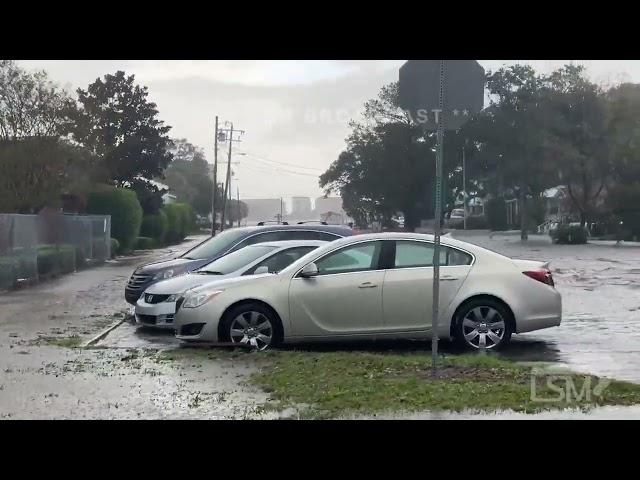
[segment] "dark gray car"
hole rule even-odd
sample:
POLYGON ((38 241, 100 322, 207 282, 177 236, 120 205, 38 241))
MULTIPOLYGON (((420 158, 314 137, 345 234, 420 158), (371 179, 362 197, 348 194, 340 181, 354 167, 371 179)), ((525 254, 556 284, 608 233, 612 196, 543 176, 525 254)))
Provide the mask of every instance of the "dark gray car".
POLYGON ((336 225, 314 224, 288 225, 281 224, 275 225, 238 228, 227 230, 208 239, 176 258, 147 264, 140 266, 134 271, 125 288, 125 298, 128 303, 134 305, 146 288, 159 281, 195 270, 210 262, 227 254, 252 244, 274 241, 297 240, 315 240, 330 241, 355 234, 351 227, 336 225))

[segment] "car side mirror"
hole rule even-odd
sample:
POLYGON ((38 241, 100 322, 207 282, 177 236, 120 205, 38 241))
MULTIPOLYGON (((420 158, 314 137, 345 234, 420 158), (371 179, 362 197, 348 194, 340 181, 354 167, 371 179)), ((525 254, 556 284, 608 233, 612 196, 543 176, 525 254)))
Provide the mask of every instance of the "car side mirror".
POLYGON ((310 278, 318 275, 319 273, 317 266, 315 263, 312 262, 308 264, 300 271, 299 276, 303 278, 310 278))
POLYGON ((269 267, 265 265, 258 267, 254 272, 254 274, 258 275, 259 274, 269 273, 269 267))

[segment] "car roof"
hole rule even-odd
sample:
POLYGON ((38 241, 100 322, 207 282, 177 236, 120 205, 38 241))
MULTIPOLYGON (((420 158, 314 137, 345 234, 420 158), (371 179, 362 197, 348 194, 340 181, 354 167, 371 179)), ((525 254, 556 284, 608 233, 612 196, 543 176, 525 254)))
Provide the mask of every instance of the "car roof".
POLYGON ((275 241, 263 242, 250 245, 244 248, 249 248, 259 246, 269 246, 279 248, 295 247, 312 246, 321 246, 329 242, 320 240, 289 240, 287 241, 275 241))
POLYGON ((351 228, 345 225, 333 225, 313 224, 307 223, 300 225, 295 224, 293 225, 284 225, 280 224, 276 225, 251 226, 245 227, 240 227, 240 229, 248 234, 263 232, 285 230, 297 230, 318 231, 338 234, 341 235, 352 235, 353 231, 351 228))

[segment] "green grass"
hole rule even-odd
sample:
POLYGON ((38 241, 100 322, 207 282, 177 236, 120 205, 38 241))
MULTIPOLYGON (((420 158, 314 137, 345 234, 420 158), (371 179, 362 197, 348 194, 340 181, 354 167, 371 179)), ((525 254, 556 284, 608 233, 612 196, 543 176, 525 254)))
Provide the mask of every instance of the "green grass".
POLYGON ((60 347, 71 348, 76 348, 80 347, 83 341, 81 337, 77 335, 71 335, 73 336, 61 337, 40 337, 32 343, 38 345, 51 345, 60 347))
MULTIPOLYGON (((577 389, 578 396, 569 401, 539 402, 532 399, 531 368, 491 356, 467 355, 442 357, 438 377, 432 378, 430 353, 388 354, 361 352, 315 352, 275 351, 266 353, 261 360, 264 364, 260 371, 252 376, 252 381, 268 392, 279 408, 303 405, 307 408, 300 414, 304 418, 332 418, 348 415, 436 410, 459 411, 463 410, 492 411, 507 409, 530 413, 551 409, 572 407, 585 410, 597 405, 628 405, 640 403, 640 385, 616 381, 611 382, 598 397, 595 393, 589 398, 579 395, 585 380, 595 387, 598 383, 597 377, 567 372, 577 389)), ((548 386, 546 377, 535 376, 537 398, 557 398, 557 393, 548 386)), ((557 380, 553 385, 565 387, 564 380, 557 380)))

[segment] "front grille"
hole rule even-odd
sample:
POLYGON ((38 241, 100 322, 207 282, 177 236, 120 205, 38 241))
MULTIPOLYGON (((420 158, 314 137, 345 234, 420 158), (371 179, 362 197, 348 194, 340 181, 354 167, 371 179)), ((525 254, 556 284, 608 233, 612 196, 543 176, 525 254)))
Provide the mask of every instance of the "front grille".
POLYGON ((147 293, 146 295, 145 293, 145 302, 151 304, 155 304, 163 302, 171 295, 165 295, 151 294, 147 293))
POLYGON ((152 279, 152 275, 138 274, 133 274, 130 278, 127 285, 130 288, 136 290, 141 288, 152 279))
POLYGON ((137 315, 141 323, 151 325, 155 325, 156 323, 156 316, 150 315, 144 315, 140 314, 138 315, 137 315))

